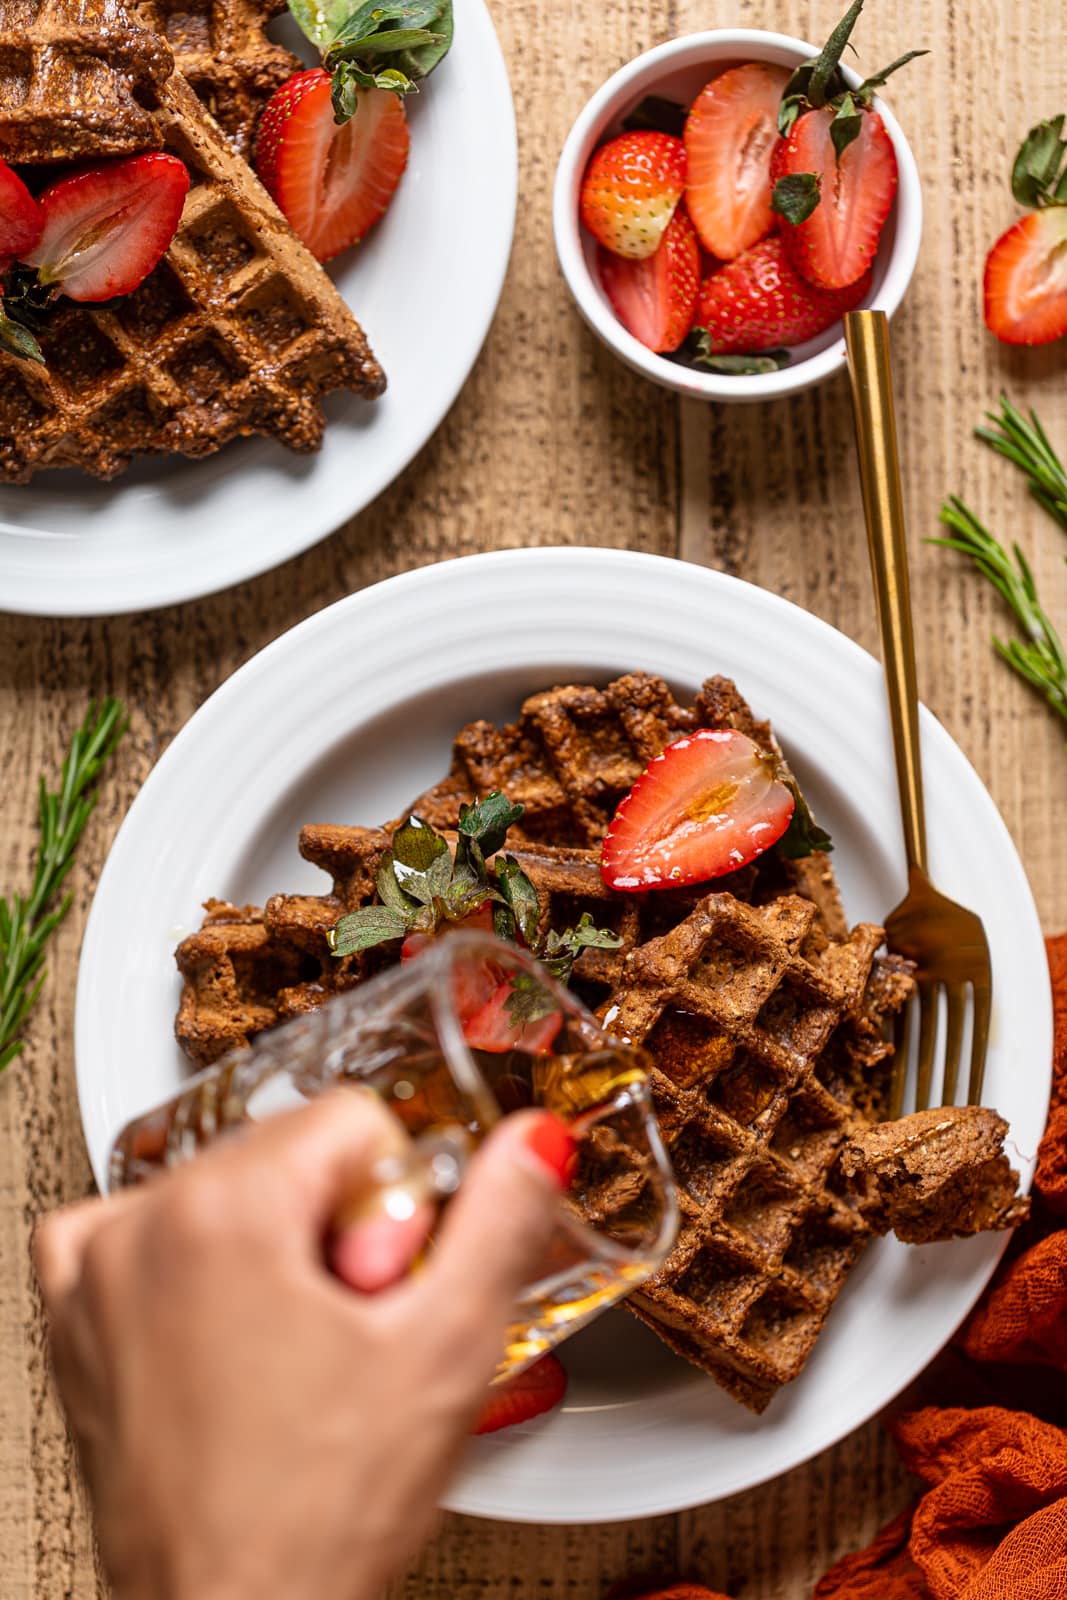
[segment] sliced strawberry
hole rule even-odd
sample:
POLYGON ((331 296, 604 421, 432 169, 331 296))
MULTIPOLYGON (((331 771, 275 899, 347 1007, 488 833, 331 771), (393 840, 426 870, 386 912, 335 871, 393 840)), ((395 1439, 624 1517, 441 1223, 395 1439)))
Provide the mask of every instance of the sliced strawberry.
POLYGON ((771 154, 778 140, 776 123, 779 105, 789 74, 787 69, 760 63, 751 63, 730 69, 710 81, 693 102, 685 125, 684 140, 687 158, 686 205, 704 248, 719 259, 732 259, 773 230, 775 220, 771 207, 771 154))
POLYGON ((734 730, 701 730, 675 741, 652 761, 620 804, 602 843, 601 873, 606 885, 615 890, 647 890, 704 882, 740 868, 770 848, 786 832, 794 809, 794 795, 776 776, 776 763, 746 736, 734 730))
POLYGON ((654 255, 684 190, 686 171, 685 147, 680 139, 658 132, 635 130, 612 139, 596 151, 587 167, 580 194, 579 209, 582 223, 605 249, 623 257, 636 260, 654 255))
POLYGON ((984 272, 984 314, 987 327, 1002 341, 1010 344, 1033 345, 1048 343, 1067 334, 1067 205, 1050 205, 1024 216, 1003 234, 990 251, 984 272))
POLYGON ((398 95, 380 88, 357 91, 355 115, 339 127, 333 117, 330 75, 320 67, 297 73, 276 91, 263 112, 254 154, 258 176, 300 238, 320 261, 325 261, 362 239, 385 212, 406 168, 410 140, 406 115, 398 95))
POLYGON ((470 1047, 496 1054, 503 1054, 518 1049, 530 1054, 544 1053, 550 1050, 561 1028, 563 1019, 560 1011, 551 1011, 524 1024, 514 1016, 517 1001, 521 1004, 525 992, 516 986, 513 973, 500 981, 479 1009, 469 1016, 464 1025, 464 1036, 470 1047))
POLYGON ((473 1434, 480 1435, 525 1422, 554 1408, 563 1400, 567 1386, 567 1375, 558 1358, 547 1353, 524 1371, 493 1386, 481 1415, 472 1430, 473 1434))
POLYGON ((642 260, 628 260, 598 247, 598 268, 602 284, 621 323, 644 345, 655 352, 672 352, 683 342, 692 325, 700 287, 700 253, 695 231, 683 208, 677 208, 654 254, 642 260))
POLYGON ((709 276, 703 285, 696 315, 696 325, 708 331, 711 351, 749 353, 802 343, 831 327, 846 311, 856 308, 869 293, 870 274, 846 290, 830 292, 817 289, 793 268, 780 237, 774 234, 709 276))
POLYGON ((4 270, 14 260, 22 257, 37 245, 44 227, 44 215, 40 206, 16 172, 0 159, 0 270, 4 270))
POLYGON ((846 288, 860 280, 871 267, 897 189, 898 169, 894 147, 879 113, 871 110, 859 111, 859 131, 838 158, 830 135, 836 111, 829 105, 798 117, 787 139, 778 142, 771 166, 776 186, 782 178, 811 173, 818 182, 818 202, 805 221, 794 223, 782 218, 781 233, 794 266, 816 287, 829 290, 846 288))
POLYGON ((44 189, 37 198, 44 216, 44 227, 36 247, 22 256, 25 263, 36 268, 41 285, 53 285, 72 300, 93 303, 130 293, 149 275, 167 250, 177 229, 189 184, 189 173, 181 161, 165 153, 152 153, 106 162, 61 179, 44 189))

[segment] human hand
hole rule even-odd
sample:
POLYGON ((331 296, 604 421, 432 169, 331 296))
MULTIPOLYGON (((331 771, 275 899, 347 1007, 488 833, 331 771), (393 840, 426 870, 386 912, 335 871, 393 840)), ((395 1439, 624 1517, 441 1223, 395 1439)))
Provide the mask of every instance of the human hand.
POLYGON ((408 1230, 369 1223, 330 1243, 332 1220, 368 1187, 375 1162, 396 1145, 397 1123, 369 1093, 345 1087, 253 1129, 148 1186, 62 1210, 41 1223, 36 1240, 37 1268, 50 1318, 54 1372, 78 1445, 95 1512, 100 1549, 118 1600, 360 1600, 373 1595, 411 1558, 431 1529, 437 1504, 500 1356, 517 1292, 532 1277, 549 1237, 568 1152, 560 1126, 542 1112, 508 1118, 476 1153, 422 1271, 397 1279, 419 1243, 408 1230), (343 1284, 327 1266, 327 1249, 350 1282, 388 1286, 370 1295, 343 1284))

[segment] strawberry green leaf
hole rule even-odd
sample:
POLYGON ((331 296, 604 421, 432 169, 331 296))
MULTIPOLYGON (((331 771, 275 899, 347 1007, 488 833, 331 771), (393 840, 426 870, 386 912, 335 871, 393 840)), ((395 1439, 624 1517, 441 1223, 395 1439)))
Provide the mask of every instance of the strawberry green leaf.
POLYGON ((1067 194, 1060 195, 1067 178, 1067 171, 1056 184, 1067 142, 1061 138, 1066 117, 1062 114, 1038 124, 1030 130, 1017 155, 1013 166, 1011 182, 1013 196, 1022 205, 1032 207, 1050 203, 1061 203, 1067 194))
POLYGON ((558 932, 554 929, 550 930, 543 948, 539 953, 542 962, 550 973, 561 983, 568 982, 575 963, 584 948, 618 949, 624 941, 613 930, 596 928, 590 913, 584 912, 573 928, 558 932))
POLYGON ((786 349, 775 349, 749 354, 713 351, 708 330, 697 326, 692 331, 680 352, 695 364, 725 375, 756 375, 777 371, 789 364, 792 353, 786 349))
MULTIPOLYGON (((496 863, 496 879, 501 893, 525 944, 532 949, 535 945, 540 914, 540 906, 537 892, 530 880, 514 857, 506 855, 496 863)), ((494 923, 496 919, 496 912, 494 908, 494 923)))
POLYGON ((806 63, 804 68, 798 69, 792 76, 780 103, 777 120, 778 133, 783 137, 787 137, 800 114, 806 107, 806 95, 798 90, 790 93, 790 86, 796 82, 799 73, 805 73, 803 81, 805 85, 810 75, 810 63, 806 63))
POLYGON ((546 985, 532 974, 520 972, 514 974, 510 981, 511 990, 505 1008, 512 1023, 521 1028, 559 1011, 559 1002, 546 985))
POLYGON ((800 224, 813 214, 820 201, 820 176, 814 173, 793 173, 779 178, 773 189, 771 201, 771 209, 791 224, 800 224))
POLYGON ((831 33, 819 55, 815 60, 807 86, 807 99, 814 108, 822 107, 837 91, 839 83, 843 86, 839 69, 840 59, 862 9, 864 0, 854 0, 847 12, 831 33))
POLYGON ((395 831, 392 848, 396 863, 402 867, 423 874, 431 867, 435 860, 448 855, 448 844, 417 816, 411 816, 395 831))
POLYGON ((453 38, 452 0, 423 0, 419 3, 382 4, 380 0, 365 0, 337 24, 324 48, 324 65, 333 75, 332 98, 336 122, 345 123, 358 109, 358 90, 378 87, 401 95, 417 91, 418 82, 428 76, 448 52, 453 38))
POLYGON ((783 760, 779 765, 776 776, 790 790, 794 800, 794 811, 788 828, 773 848, 780 855, 789 860, 801 859, 815 853, 827 853, 833 849, 831 836, 817 823, 800 789, 796 779, 783 760))
POLYGON ((622 126, 625 131, 648 131, 664 133, 674 137, 682 138, 688 113, 685 106, 660 96, 650 95, 641 100, 633 110, 623 119, 622 126))
POLYGON ((409 917, 389 906, 372 906, 359 909, 340 919, 328 936, 329 947, 334 956, 341 958, 389 941, 404 937, 409 927, 409 917))
POLYGON ((395 872, 395 859, 393 851, 389 849, 384 853, 376 875, 376 886, 382 902, 403 914, 410 915, 417 911, 419 902, 402 888, 395 872))
POLYGON ((865 105, 869 104, 875 89, 884 85, 892 74, 911 61, 930 53, 927 49, 918 49, 907 52, 876 73, 866 78, 855 92, 856 99, 865 105))
POLYGON ((332 43, 350 15, 351 9, 351 0, 289 0, 289 11, 297 25, 308 39, 323 50, 332 43))
POLYGON ((836 159, 839 163, 845 149, 860 135, 863 113, 858 108, 850 93, 842 97, 830 126, 830 136, 834 147, 836 159))
POLYGON ((522 804, 512 803, 502 791, 492 791, 487 797, 471 806, 465 806, 461 809, 458 826, 460 835, 475 840, 485 857, 495 854, 504 843, 509 829, 522 818, 525 809, 522 804))
POLYGON ((32 332, 0 311, 0 348, 20 359, 29 360, 44 365, 45 359, 37 340, 32 332))

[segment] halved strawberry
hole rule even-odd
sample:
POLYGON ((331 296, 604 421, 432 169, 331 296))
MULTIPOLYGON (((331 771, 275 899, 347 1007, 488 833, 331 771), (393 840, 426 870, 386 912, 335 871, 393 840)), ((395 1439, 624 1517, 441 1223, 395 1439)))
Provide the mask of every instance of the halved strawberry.
POLYGON ((830 290, 846 288, 860 280, 871 266, 898 186, 898 168, 894 147, 880 115, 875 110, 856 110, 857 131, 839 156, 830 135, 837 114, 830 105, 799 115, 786 139, 779 141, 771 163, 777 204, 781 204, 777 186, 783 179, 810 176, 818 186, 817 203, 803 221, 792 223, 784 211, 780 231, 794 266, 816 287, 830 290))
POLYGON ((182 162, 169 154, 151 153, 110 161, 72 174, 49 185, 37 196, 45 223, 37 245, 21 257, 27 265, 37 268, 41 285, 52 286, 73 300, 92 304, 131 292, 148 276, 165 253, 177 230, 189 184, 189 173, 182 162))
POLYGON ((693 102, 685 125, 684 140, 687 158, 686 205, 704 248, 719 259, 732 259, 773 230, 775 218, 771 208, 771 155, 778 138, 776 124, 779 105, 789 74, 786 69, 761 63, 751 63, 730 69, 710 81, 693 102))
POLYGON ((685 147, 679 138, 653 131, 633 131, 618 136, 596 150, 586 170, 582 183, 579 205, 581 222, 603 247, 616 255, 636 260, 651 256, 657 249, 684 190, 686 174, 685 147))
POLYGON ((749 353, 802 343, 831 327, 845 313, 861 304, 871 286, 869 273, 848 289, 830 292, 818 289, 792 267, 781 238, 774 234, 711 274, 704 282, 696 311, 696 325, 708 332, 711 353, 749 353))
POLYGON ((567 1374, 558 1359, 553 1354, 546 1354, 523 1372, 492 1387, 484 1409, 472 1430, 473 1434, 480 1435, 525 1422, 552 1409, 563 1400, 567 1386, 567 1374))
POLYGON ((44 217, 41 207, 17 173, 0 159, 0 270, 5 270, 10 263, 35 247, 39 240, 44 226, 44 217))
POLYGON ((331 100, 331 76, 320 67, 297 73, 276 91, 263 112, 254 154, 257 174, 297 234, 320 261, 328 260, 361 239, 386 211, 406 167, 410 140, 406 115, 397 94, 378 88, 355 91, 356 113, 340 127, 335 121, 331 100))
POLYGON ((776 762, 746 736, 736 731, 702 729, 667 746, 649 765, 620 804, 602 843, 601 874, 610 889, 637 891, 703 882, 729 873, 750 862, 776 843, 788 827, 796 804, 789 788, 778 778, 776 762))
POLYGON ((643 345, 656 352, 672 352, 683 342, 692 324, 700 287, 700 253, 695 231, 684 209, 677 208, 654 254, 642 260, 629 260, 613 254, 601 246, 598 250, 598 268, 602 284, 620 321, 643 345))
POLYGON ((1020 345, 1041 345, 1067 335, 1067 205, 1055 205, 1027 214, 1006 231, 994 245, 986 261, 983 288, 985 325, 1003 342, 1020 345))
POLYGON ((1001 235, 987 258, 984 277, 984 310, 987 327, 1002 341, 1014 344, 1044 344, 1067 334, 1067 143, 1062 136, 1067 117, 1062 114, 1038 124, 1028 132, 1012 167, 1012 192, 1019 204, 1037 208, 1001 235))

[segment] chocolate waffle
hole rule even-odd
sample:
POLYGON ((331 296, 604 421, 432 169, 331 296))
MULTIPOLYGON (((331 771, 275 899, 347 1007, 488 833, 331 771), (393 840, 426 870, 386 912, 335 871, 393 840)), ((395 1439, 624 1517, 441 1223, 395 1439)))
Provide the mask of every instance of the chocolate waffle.
POLYGON ((890 1123, 855 1130, 842 1151, 840 1168, 867 1220, 880 1234, 892 1230, 903 1242, 920 1244, 1015 1226, 1029 1215, 1029 1201, 1017 1194, 1018 1178, 1002 1148, 1009 1126, 995 1111, 977 1105, 931 1108, 890 1123))
POLYGON ((167 149, 184 161, 193 180, 178 231, 162 262, 135 292, 100 307, 58 301, 40 335, 45 367, 0 354, 0 473, 9 481, 24 482, 45 466, 76 466, 106 479, 122 471, 136 453, 210 454, 235 437, 259 433, 275 437, 297 452, 318 449, 325 424, 320 398, 328 391, 343 386, 373 398, 386 384, 361 328, 320 266, 297 239, 245 163, 231 149, 177 72, 162 87, 155 120, 167 149))
POLYGON ((880 1021, 881 990, 869 986, 882 929, 862 923, 844 940, 809 946, 816 911, 811 903, 791 893, 752 907, 722 893, 708 895, 672 930, 627 955, 617 991, 600 1011, 605 1027, 649 1051, 654 1102, 679 1185, 682 1228, 665 1267, 626 1302, 677 1353, 698 1364, 747 1406, 761 1411, 781 1386, 796 1376, 871 1229, 832 1181, 838 1150, 857 1118, 848 1079, 820 1077, 820 1063, 832 1040, 848 1055, 851 1037, 880 1021))
POLYGON ((265 31, 272 18, 285 10, 285 0, 138 0, 137 11, 170 46, 175 64, 240 155, 251 161, 255 134, 263 107, 275 90, 304 65, 292 52, 268 39, 265 31))
POLYGON ((11 164, 41 164, 131 154, 160 147, 164 138, 152 114, 160 87, 173 70, 171 51, 155 34, 137 23, 113 0, 0 0, 0 157, 11 164))

